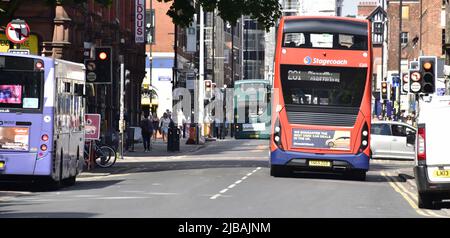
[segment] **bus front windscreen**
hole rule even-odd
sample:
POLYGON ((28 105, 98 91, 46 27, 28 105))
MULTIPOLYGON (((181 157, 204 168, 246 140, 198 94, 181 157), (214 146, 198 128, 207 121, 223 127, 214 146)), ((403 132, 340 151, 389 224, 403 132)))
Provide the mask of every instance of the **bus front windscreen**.
POLYGON ((326 112, 326 108, 335 107, 356 108, 360 107, 366 84, 367 68, 326 67, 290 65, 281 65, 281 78, 284 101, 286 105, 315 106, 322 107, 326 112))
POLYGON ((0 70, 0 111, 12 111, 16 112, 27 111, 35 111, 40 110, 41 106, 43 77, 43 72, 23 71, 13 70, 15 71, 0 70))

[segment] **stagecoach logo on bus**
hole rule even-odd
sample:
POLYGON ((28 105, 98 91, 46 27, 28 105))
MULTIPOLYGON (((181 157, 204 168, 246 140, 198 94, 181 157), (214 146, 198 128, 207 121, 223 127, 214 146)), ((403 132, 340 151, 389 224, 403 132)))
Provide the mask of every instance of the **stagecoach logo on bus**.
POLYGON ((312 60, 310 56, 306 56, 304 59, 304 63, 308 65, 309 65, 312 63, 314 64, 326 66, 327 65, 347 65, 349 61, 345 60, 328 59, 324 59, 314 58, 312 60))

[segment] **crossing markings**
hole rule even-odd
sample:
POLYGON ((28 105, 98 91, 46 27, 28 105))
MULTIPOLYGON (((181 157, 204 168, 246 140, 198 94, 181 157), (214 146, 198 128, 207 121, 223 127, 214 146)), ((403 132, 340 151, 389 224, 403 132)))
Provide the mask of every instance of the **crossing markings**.
POLYGON ((444 218, 447 216, 443 216, 429 210, 425 210, 421 209, 417 206, 418 200, 417 196, 411 192, 406 188, 405 188, 401 182, 395 180, 393 175, 388 172, 381 172, 381 175, 387 179, 391 187, 405 199, 408 203, 419 215, 429 217, 433 217, 444 218))
POLYGON ((235 188, 238 184, 240 184, 250 177, 252 175, 262 169, 263 168, 259 167, 257 168, 251 172, 245 175, 245 176, 238 180, 234 183, 230 185, 226 188, 222 190, 218 193, 210 197, 211 200, 214 200, 221 196, 222 196, 231 189, 235 188))

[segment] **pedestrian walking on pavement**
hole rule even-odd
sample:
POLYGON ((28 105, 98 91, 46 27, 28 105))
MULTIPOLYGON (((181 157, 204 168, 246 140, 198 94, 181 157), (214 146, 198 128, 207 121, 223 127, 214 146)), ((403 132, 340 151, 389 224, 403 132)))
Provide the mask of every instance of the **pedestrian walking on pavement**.
POLYGON ((171 122, 171 119, 170 119, 168 114, 166 113, 164 113, 162 118, 160 120, 160 126, 163 139, 163 142, 167 142, 168 131, 170 122, 171 122))
POLYGON ((159 125, 160 123, 159 118, 158 118, 156 113, 153 113, 152 119, 153 127, 153 132, 155 142, 158 136, 158 132, 160 131, 159 125))
POLYGON ((144 119, 141 120, 140 124, 142 136, 144 147, 144 152, 150 151, 151 149, 151 137, 153 133, 153 124, 151 118, 150 120, 148 115, 144 115, 144 119))

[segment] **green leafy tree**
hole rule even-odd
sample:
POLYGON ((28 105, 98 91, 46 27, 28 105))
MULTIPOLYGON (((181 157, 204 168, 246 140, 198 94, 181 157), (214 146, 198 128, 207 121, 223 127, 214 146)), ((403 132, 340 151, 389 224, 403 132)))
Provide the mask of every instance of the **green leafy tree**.
MULTIPOLYGON (((202 5, 204 11, 211 12, 217 9, 219 16, 224 20, 230 22, 233 26, 242 15, 246 15, 258 21, 266 30, 275 25, 277 20, 281 17, 281 6, 278 0, 197 0, 198 3, 202 5)), ((190 0, 156 0, 160 2, 173 2, 167 13, 172 19, 175 24, 184 27, 188 27, 193 20, 195 12, 195 8, 190 0)))

